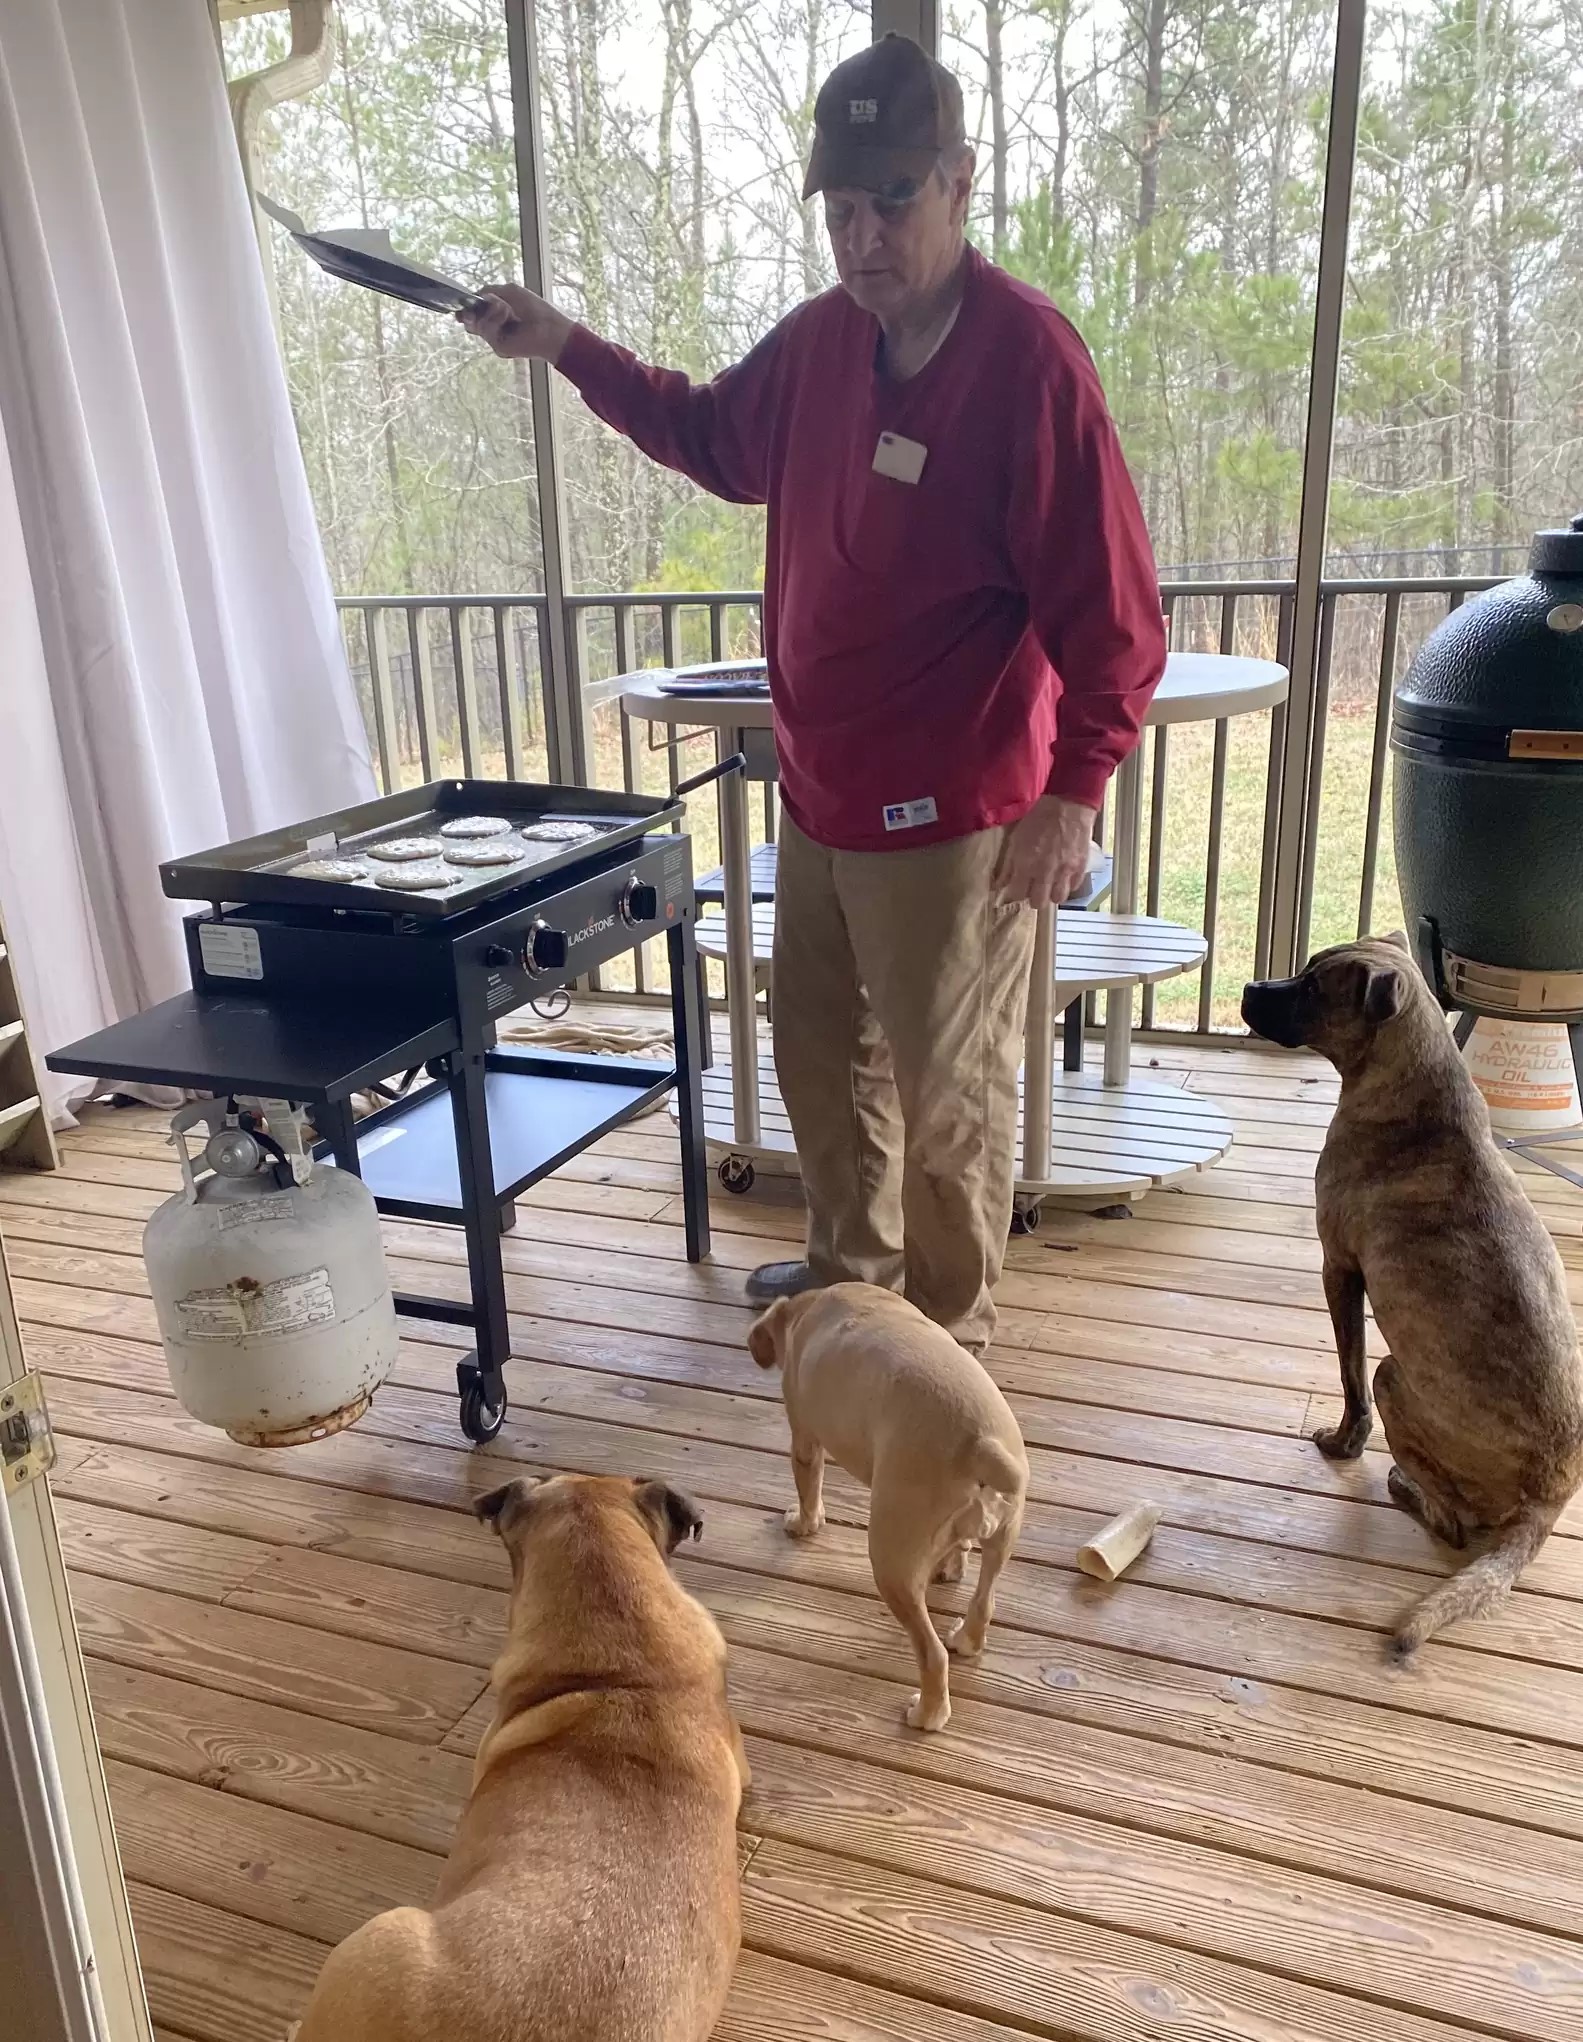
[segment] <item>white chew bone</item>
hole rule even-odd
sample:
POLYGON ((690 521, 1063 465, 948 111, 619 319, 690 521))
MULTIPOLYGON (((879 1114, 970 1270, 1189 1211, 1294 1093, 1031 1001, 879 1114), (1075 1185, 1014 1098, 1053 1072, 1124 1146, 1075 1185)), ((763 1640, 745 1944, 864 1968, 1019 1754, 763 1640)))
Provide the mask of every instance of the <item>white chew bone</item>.
POLYGON ((1162 1515, 1160 1508, 1148 1503, 1137 1503, 1109 1522, 1077 1552, 1077 1564, 1081 1571, 1099 1580, 1114 1581, 1136 1560, 1149 1544, 1162 1515))

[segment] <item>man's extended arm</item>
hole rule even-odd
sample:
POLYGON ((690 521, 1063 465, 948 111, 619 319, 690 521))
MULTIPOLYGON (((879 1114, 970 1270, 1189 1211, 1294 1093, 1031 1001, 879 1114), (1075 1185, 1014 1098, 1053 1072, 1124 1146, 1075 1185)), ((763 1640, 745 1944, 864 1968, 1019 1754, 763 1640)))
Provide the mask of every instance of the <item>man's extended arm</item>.
POLYGON ((653 368, 580 326, 533 293, 514 285, 492 289, 482 310, 460 314, 461 322, 503 356, 539 357, 551 363, 576 386, 590 408, 657 462, 685 475, 716 496, 741 503, 764 503, 768 494, 771 433, 783 328, 774 329, 747 357, 707 384, 693 384, 683 373, 653 368))

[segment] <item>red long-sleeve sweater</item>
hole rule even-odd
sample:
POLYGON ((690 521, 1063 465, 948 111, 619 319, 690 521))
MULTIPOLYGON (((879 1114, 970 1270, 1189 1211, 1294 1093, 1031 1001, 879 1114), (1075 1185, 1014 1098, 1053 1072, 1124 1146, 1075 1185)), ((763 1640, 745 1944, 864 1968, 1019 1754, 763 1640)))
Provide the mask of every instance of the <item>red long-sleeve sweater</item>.
POLYGON ((910 847, 1017 820, 1046 791, 1096 806, 1116 765, 1135 746, 1165 655, 1157 577, 1141 512, 1092 361, 1075 329, 1046 299, 971 251, 961 312, 935 358, 902 384, 876 370, 878 325, 838 289, 795 310, 742 361, 705 386, 651 367, 578 327, 558 363, 592 409, 652 457, 726 500, 768 504, 764 629, 785 804, 799 827, 826 847, 863 851, 910 847), (877 440, 887 431, 926 450, 914 483, 874 471, 877 440))

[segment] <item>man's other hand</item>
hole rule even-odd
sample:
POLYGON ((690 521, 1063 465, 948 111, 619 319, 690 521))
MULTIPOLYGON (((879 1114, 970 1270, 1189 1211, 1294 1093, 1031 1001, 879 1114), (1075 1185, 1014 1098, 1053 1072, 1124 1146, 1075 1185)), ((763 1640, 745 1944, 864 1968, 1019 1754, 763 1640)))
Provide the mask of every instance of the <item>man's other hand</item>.
POLYGON ((497 355, 506 358, 540 358, 553 365, 559 358, 574 323, 541 296, 521 286, 507 284, 489 287, 482 295, 484 303, 458 312, 456 318, 469 332, 484 340, 497 355))
POLYGON ((1008 904, 1025 903, 1035 908, 1064 903, 1079 887, 1085 875, 1096 810, 1062 797, 1045 795, 1007 832, 995 878, 1000 900, 1008 904))

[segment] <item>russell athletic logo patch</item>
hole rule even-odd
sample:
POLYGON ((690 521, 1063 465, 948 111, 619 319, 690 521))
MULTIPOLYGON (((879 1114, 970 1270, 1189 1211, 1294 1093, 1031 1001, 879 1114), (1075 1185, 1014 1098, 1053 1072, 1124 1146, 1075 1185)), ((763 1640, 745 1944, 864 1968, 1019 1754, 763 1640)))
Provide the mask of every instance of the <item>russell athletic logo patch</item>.
POLYGON ((888 832, 908 829, 934 823, 938 820, 936 801, 932 796, 899 803, 887 804, 882 809, 884 828, 888 832))

